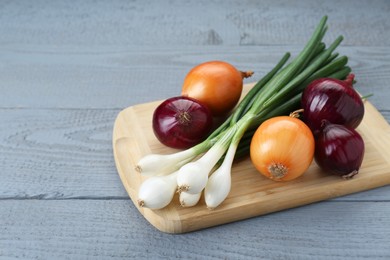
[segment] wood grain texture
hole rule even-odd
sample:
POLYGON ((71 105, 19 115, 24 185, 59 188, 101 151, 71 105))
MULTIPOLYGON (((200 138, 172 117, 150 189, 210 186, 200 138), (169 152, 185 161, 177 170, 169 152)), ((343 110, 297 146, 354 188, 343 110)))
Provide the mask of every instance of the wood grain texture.
MULTIPOLYGON (((140 212, 151 224, 161 231, 169 233, 184 233, 226 223, 249 218, 308 204, 374 188, 390 185, 390 126, 381 115, 369 102, 365 102, 365 114, 363 120, 357 129, 365 142, 365 153, 363 162, 358 175, 350 180, 346 181, 337 176, 330 176, 319 169, 314 161, 304 175, 295 180, 287 182, 276 182, 265 178, 256 171, 249 158, 236 162, 232 167, 232 187, 225 201, 214 210, 207 209, 203 199, 194 207, 182 208, 176 195, 167 207, 159 210, 152 210, 138 206, 138 189, 146 178, 140 175, 135 169, 139 160, 147 154, 170 154, 176 151, 161 144, 155 137, 153 133, 151 119, 153 112, 160 102, 159 101, 130 107, 121 111, 116 118, 113 131, 113 147, 116 166, 122 182, 129 196, 140 212)), ((244 94, 248 92, 252 85, 244 85, 244 94)))
POLYGON ((299 208, 179 236, 168 235, 155 231, 132 206, 116 172, 111 149, 112 125, 117 113, 124 107, 166 98, 176 94, 186 72, 197 63, 211 59, 224 59, 243 69, 255 69, 255 76, 245 83, 252 82, 272 67, 285 51, 298 52, 323 14, 328 14, 330 28, 326 38, 328 42, 341 33, 346 37, 339 50, 348 55, 358 80, 356 87, 361 93, 374 93, 370 100, 390 123, 389 90, 389 1, 383 0, 332 1, 306 0, 295 2, 285 0, 203 1, 99 0, 71 1, 47 0, 27 1, 23 0, 5 1, 0 2, 0 259, 127 259, 131 258, 254 259, 389 259, 389 222, 390 190, 389 186, 299 208))
POLYGON ((112 155, 111 140, 113 123, 118 110, 74 110, 6 109, 0 111, 0 180, 0 198, 11 198, 26 199, 37 198, 42 199, 89 198, 96 198, 103 197, 108 198, 122 197, 126 195, 117 176, 112 155))
MULTIPOLYGON (((81 198, 129 198, 119 179, 112 154, 112 132, 115 119, 120 110, 95 109, 91 110, 69 109, 54 110, 50 109, 0 109, 0 180, 0 199, 58 199, 81 198)), ((390 198, 390 188, 385 187, 376 191, 365 192, 346 197, 342 199, 361 200, 385 200, 390 198)), ((390 111, 384 114, 390 123, 390 111)))
POLYGON ((0 202, 0 228, 0 258, 5 259, 21 258, 26 259, 180 259, 311 259, 388 259, 390 255, 390 223, 388 202, 324 202, 234 223, 187 234, 174 235, 157 232, 144 220, 128 200, 64 200, 60 201, 36 200, 8 200, 0 202))
POLYGON ((314 27, 323 15, 329 15, 330 35, 346 34, 346 45, 388 46, 390 42, 390 23, 387 17, 390 10, 390 3, 385 0, 359 0, 351 2, 347 0, 315 1, 262 0, 258 1, 243 0, 238 3, 234 0, 224 1, 182 1, 178 0, 170 1, 137 0, 133 1, 117 0, 108 2, 88 0, 84 1, 55 1, 37 0, 33 4, 20 1, 0 1, 0 35, 7 35, 0 42, 13 44, 17 43, 62 45, 75 44, 80 46, 107 45, 150 45, 155 46, 168 45, 261 45, 304 44, 311 32, 307 29, 314 27))
MULTIPOLYGON (((14 107, 37 108, 124 108, 129 106, 179 95, 184 78, 190 69, 197 64, 211 60, 226 60, 242 70, 251 70, 255 72, 254 76, 245 80, 246 83, 255 82, 267 73, 288 50, 296 56, 304 46, 249 46, 233 47, 229 46, 219 47, 141 47, 134 48, 122 46, 99 47, 20 45, 13 46, 7 45, 0 46, 0 78, 4 81, 1 85, 0 106, 4 108, 14 107)), ((337 49, 341 55, 349 56, 349 64, 356 75, 357 83, 354 87, 362 93, 372 93, 376 96, 370 99, 379 110, 390 110, 389 98, 387 89, 390 78, 390 47, 358 47, 342 46, 337 49)), ((329 38, 327 44, 335 38, 329 38)))
MULTIPOLYGON (((112 154, 112 132, 115 119, 120 110, 95 109, 91 110, 85 109, 22 109, 0 109, 0 195, 0 199, 54 199, 87 198, 96 199, 129 198, 119 179, 112 154)), ((364 192, 341 198, 343 200, 366 200, 381 201, 390 199, 390 187, 385 187, 374 191, 364 192)), ((390 112, 384 114, 390 123, 390 112)))

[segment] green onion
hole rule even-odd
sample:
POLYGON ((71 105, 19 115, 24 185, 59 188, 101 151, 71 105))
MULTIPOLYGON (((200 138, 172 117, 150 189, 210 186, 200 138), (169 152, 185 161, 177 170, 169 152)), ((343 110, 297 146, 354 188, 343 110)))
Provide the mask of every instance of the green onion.
POLYGON ((287 52, 273 69, 254 85, 226 121, 222 124, 203 142, 187 150, 171 155, 146 155, 136 167, 143 175, 145 171, 149 177, 153 171, 157 175, 163 175, 170 171, 177 177, 178 192, 186 192, 186 196, 192 194, 197 197, 204 190, 206 204, 208 208, 214 208, 224 201, 230 191, 231 183, 231 169, 234 160, 248 153, 251 138, 256 128, 263 122, 271 117, 288 114, 299 107, 302 92, 309 83, 317 78, 326 77, 343 78, 347 76, 351 69, 347 66, 348 58, 344 56, 338 57, 339 53, 333 53, 343 39, 341 35, 327 48, 322 40, 327 30, 326 22, 328 17, 324 16, 321 20, 304 48, 291 62, 286 64, 291 55, 287 52))

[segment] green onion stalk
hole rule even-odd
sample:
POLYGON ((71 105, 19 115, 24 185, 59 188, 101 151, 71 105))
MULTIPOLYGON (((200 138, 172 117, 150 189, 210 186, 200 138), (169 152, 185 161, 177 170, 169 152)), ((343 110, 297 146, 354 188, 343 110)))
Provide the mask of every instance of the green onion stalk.
MULTIPOLYGON (((266 120, 272 117, 288 114, 300 106, 301 95, 306 86, 313 80, 324 77, 343 79, 350 73, 351 69, 347 64, 349 58, 334 52, 344 38, 340 35, 327 47, 322 41, 327 29, 326 22, 328 17, 324 15, 304 48, 290 63, 286 64, 290 57, 290 53, 286 53, 271 71, 256 83, 242 100, 229 117, 204 141, 193 147, 174 154, 164 155, 150 154, 142 158, 135 169, 145 176, 156 176, 150 178, 157 178, 174 173, 177 182, 171 185, 170 190, 177 189, 178 192, 184 192, 188 194, 199 195, 203 190, 207 207, 212 209, 221 204, 229 194, 231 186, 231 170, 234 160, 248 154, 251 137, 258 126, 266 120)), ((140 190, 148 189, 152 190, 154 198, 163 197, 163 194, 159 194, 160 187, 144 187, 140 186, 140 190)), ((143 198, 138 204, 147 207, 147 198, 143 198)))

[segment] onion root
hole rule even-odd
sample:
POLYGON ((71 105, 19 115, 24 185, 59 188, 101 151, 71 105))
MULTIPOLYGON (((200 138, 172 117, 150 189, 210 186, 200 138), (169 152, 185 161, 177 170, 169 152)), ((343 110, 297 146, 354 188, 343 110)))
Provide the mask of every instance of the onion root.
POLYGON ((272 164, 268 166, 268 170, 271 175, 272 178, 277 180, 283 178, 288 172, 288 168, 284 165, 280 163, 272 163, 272 164))

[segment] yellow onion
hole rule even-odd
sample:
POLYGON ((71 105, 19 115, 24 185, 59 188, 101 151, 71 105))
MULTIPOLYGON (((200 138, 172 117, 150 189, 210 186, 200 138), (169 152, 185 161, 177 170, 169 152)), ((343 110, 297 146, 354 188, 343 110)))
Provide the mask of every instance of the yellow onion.
POLYGON ((196 99, 209 108, 214 116, 221 116, 226 114, 234 108, 240 99, 243 87, 243 79, 250 76, 254 73, 250 71, 246 72, 242 72, 238 70, 232 65, 223 61, 210 61, 198 65, 191 69, 189 73, 186 76, 182 88, 182 95, 188 97, 196 99))
POLYGON ((257 170, 263 175, 270 179, 277 181, 286 181, 294 179, 302 175, 310 165, 313 159, 315 148, 315 143, 313 135, 310 129, 300 119, 290 116, 280 116, 269 119, 262 123, 256 131, 252 139, 250 147, 250 154, 251 160, 257 170))

